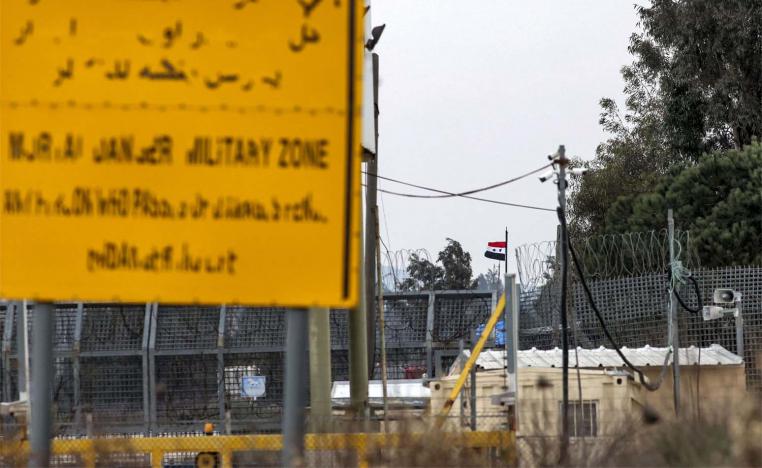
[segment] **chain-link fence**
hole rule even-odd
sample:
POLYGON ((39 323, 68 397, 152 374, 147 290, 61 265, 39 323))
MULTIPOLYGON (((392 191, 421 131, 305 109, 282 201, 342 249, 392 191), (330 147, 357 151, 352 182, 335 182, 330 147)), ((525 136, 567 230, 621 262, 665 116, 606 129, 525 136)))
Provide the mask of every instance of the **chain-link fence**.
MULTIPOLYGON (((77 436, 88 434, 161 434, 198 433, 206 422, 214 422, 224 434, 280 432, 283 394, 285 334, 285 310, 276 308, 216 307, 183 307, 152 304, 134 305, 73 303, 56 305, 54 404, 57 436, 77 436), (264 380, 265 394, 254 399, 242 391, 246 379, 253 376, 264 380)), ((470 344, 475 328, 486 321, 497 299, 494 292, 462 291, 439 291, 435 293, 400 293, 384 295, 388 379, 419 379, 442 374, 457 354, 460 340, 470 344)), ((0 361, 0 389, 3 402, 17 399, 20 360, 17 336, 21 307, 12 303, 0 306, 2 353, 0 361)), ((331 310, 332 381, 349 380, 348 310, 331 310)), ((377 348, 372 378, 380 379, 380 352, 377 348)), ((34 305, 28 305, 29 338, 34 320, 34 305)))

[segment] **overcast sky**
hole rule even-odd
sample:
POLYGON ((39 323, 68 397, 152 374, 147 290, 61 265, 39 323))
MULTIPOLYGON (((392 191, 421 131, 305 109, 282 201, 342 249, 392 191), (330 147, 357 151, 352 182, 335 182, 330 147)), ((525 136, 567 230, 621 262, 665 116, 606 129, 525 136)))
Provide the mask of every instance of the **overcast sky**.
MULTIPOLYGON (((395 0, 372 1, 372 24, 388 24, 376 51, 380 56, 379 174, 449 191, 460 191, 495 183, 542 166, 561 143, 566 146, 567 155, 590 159, 604 135, 598 124, 600 97, 612 97, 622 102, 620 67, 632 61, 626 47, 638 20, 631 0, 535 0, 531 1, 395 0)), ((448 236, 461 242, 473 257, 474 277, 495 263, 483 256, 487 241, 503 240, 505 225, 509 230, 509 270, 515 271, 514 246, 556 238, 556 213, 508 207, 461 199, 412 199, 380 194, 383 202, 382 237, 392 251, 425 248, 434 258, 448 236)), ((533 177, 481 194, 485 198, 555 208, 556 186, 533 177)), ((379 180, 379 188, 405 192, 424 192, 379 180)))

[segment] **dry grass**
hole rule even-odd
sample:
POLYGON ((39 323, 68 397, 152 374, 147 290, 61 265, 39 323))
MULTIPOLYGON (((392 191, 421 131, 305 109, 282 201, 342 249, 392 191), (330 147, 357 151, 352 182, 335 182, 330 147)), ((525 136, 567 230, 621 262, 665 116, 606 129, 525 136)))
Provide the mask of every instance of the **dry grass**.
MULTIPOLYGON (((569 451, 567 466, 598 467, 762 467, 762 399, 750 397, 706 412, 701 418, 691 415, 676 419, 672 414, 658 414, 649 408, 644 408, 637 418, 630 418, 609 436, 603 437, 573 439, 569 451)), ((521 466, 559 466, 559 437, 519 437, 519 462, 521 466)))
MULTIPOLYGON (((637 412, 615 431, 608 431, 609 436, 575 439, 570 448, 568 466, 650 467, 655 466, 723 466, 729 467, 762 466, 762 399, 751 398, 735 402, 725 407, 714 406, 714 411, 703 411, 701 417, 691 413, 678 420, 666 414, 658 414, 647 408, 637 412)), ((450 466, 465 467, 508 466, 513 459, 511 447, 468 448, 464 442, 462 434, 440 432, 433 430, 421 432, 421 420, 414 420, 407 428, 403 422, 394 429, 401 442, 394 448, 367 446, 364 453, 369 466, 388 467, 429 467, 450 466)), ((558 466, 559 439, 555 437, 520 437, 518 444, 518 462, 520 466, 558 466)), ((303 461, 305 466, 338 467, 359 465, 358 451, 351 449, 328 449, 309 451, 303 461)), ((234 462, 240 466, 278 466, 281 454, 275 452, 243 452, 234 456, 234 462)), ((103 453, 98 460, 114 466, 144 466, 147 458, 107 455, 103 453)), ((538 423, 553 416, 537 412, 538 423)), ((12 466, 22 460, 7 459, 3 462, 12 466)))

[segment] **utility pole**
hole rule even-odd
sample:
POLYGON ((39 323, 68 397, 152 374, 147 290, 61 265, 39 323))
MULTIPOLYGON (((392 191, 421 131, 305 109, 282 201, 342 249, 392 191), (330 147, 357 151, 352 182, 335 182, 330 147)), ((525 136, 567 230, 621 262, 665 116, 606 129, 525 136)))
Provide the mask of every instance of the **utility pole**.
POLYGON ((674 226, 673 211, 670 207, 668 210, 668 234, 671 276, 669 287, 669 325, 668 329, 673 351, 673 386, 674 408, 676 416, 679 416, 680 410, 680 380, 679 357, 679 339, 677 303, 675 299, 675 290, 676 276, 675 261, 676 263, 674 244, 674 226))
POLYGON ((560 145, 554 162, 558 165, 558 176, 557 183, 558 189, 559 215, 564 219, 561 223, 560 254, 560 265, 562 273, 561 310, 562 356, 562 435, 560 455, 560 461, 562 465, 567 462, 569 441, 569 381, 568 374, 569 360, 568 337, 568 326, 566 305, 567 293, 568 247, 567 243, 568 237, 565 220, 566 216, 566 167, 568 163, 565 154, 565 147, 560 145))
POLYGON ((376 282, 375 278, 376 272, 376 243, 377 193, 378 179, 376 175, 378 171, 378 83, 379 58, 378 54, 372 52, 373 103, 375 154, 371 155, 366 164, 367 173, 366 202, 365 231, 365 268, 364 272, 365 286, 365 299, 367 314, 367 324, 368 367, 371 377, 375 368, 376 316, 377 312, 375 297, 376 282))
POLYGON ((36 303, 34 307, 34 321, 32 347, 32 361, 31 398, 32 416, 30 428, 30 445, 31 451, 29 463, 29 467, 47 467, 50 463, 50 447, 52 435, 52 376, 54 371, 53 360, 53 346, 55 323, 55 306, 51 303, 36 303))
POLYGON ((382 383, 383 410, 384 414, 384 429, 386 433, 389 430, 388 423, 388 417, 389 411, 388 404, 387 359, 385 341, 385 316, 383 294, 384 293, 382 280, 380 244, 380 224, 377 208, 375 212, 376 228, 376 243, 377 288, 378 298, 378 310, 379 318, 380 340, 381 363, 382 383))
MULTIPOLYGON (((362 290, 357 308, 349 311, 349 329, 350 341, 349 345, 350 399, 350 408, 355 417, 362 419, 367 418, 368 402, 368 357, 366 315, 366 303, 365 294, 367 287, 365 281, 361 281, 362 290)), ((364 265, 363 252, 361 248, 360 263, 364 265)))

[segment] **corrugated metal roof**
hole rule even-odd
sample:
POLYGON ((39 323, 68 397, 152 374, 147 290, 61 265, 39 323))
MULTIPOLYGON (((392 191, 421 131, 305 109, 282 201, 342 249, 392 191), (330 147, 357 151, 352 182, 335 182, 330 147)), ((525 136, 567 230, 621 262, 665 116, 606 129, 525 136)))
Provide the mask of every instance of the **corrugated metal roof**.
MULTIPOLYGON (((387 380, 387 394, 388 398, 408 399, 429 398, 431 392, 429 388, 423 385, 423 379, 410 379, 406 380, 387 380)), ((332 386, 331 397, 335 399, 350 398, 350 385, 348 381, 335 381, 332 386)), ((368 382, 368 398, 382 398, 383 394, 382 381, 374 380, 368 382)))
MULTIPOLYGON (((397 408, 401 407, 408 408, 425 408, 431 397, 431 391, 428 387, 423 385, 423 379, 410 379, 406 380, 388 380, 387 385, 387 394, 390 406, 397 408)), ((331 395, 332 403, 334 407, 345 407, 349 405, 350 395, 350 386, 348 381, 335 381, 332 386, 331 395)), ((371 407, 383 407, 383 394, 382 381, 371 380, 368 386, 368 402, 371 407)))
MULTIPOLYGON (((680 348, 680 365, 692 365, 699 364, 703 366, 728 365, 740 365, 744 363, 742 358, 717 344, 713 344, 708 347, 700 348, 693 346, 686 348, 680 348)), ((577 367, 576 355, 579 355, 580 368, 599 368, 622 367, 624 363, 615 350, 602 347, 595 349, 585 349, 578 347, 575 354, 574 348, 569 350, 569 367, 577 367)), ((562 351, 558 348, 547 350, 540 350, 533 348, 529 350, 522 350, 518 352, 519 368, 534 368, 562 367, 562 351)), ((660 366, 664 363, 668 348, 662 347, 652 347, 647 345, 640 348, 632 348, 622 347, 621 351, 630 362, 637 367, 660 366)), ((505 350, 491 349, 482 352, 477 361, 477 366, 485 370, 502 369, 505 365, 505 350)), ((465 350, 452 366, 451 371, 460 367, 470 355, 470 351, 465 350)), ((668 362, 672 362, 671 355, 668 362)))

